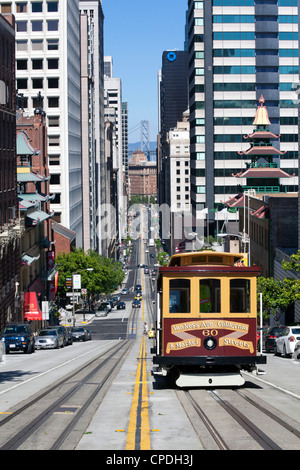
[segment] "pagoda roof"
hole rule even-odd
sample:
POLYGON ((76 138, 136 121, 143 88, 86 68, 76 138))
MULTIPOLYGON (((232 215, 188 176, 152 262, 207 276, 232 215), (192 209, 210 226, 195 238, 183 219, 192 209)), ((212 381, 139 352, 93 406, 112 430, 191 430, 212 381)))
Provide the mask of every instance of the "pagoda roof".
POLYGON ((267 206, 266 205, 262 205, 259 209, 255 210, 250 210, 250 214, 260 219, 264 219, 268 216, 269 210, 267 206))
POLYGON ((51 196, 49 195, 40 194, 36 193, 26 193, 24 194, 20 194, 20 197, 25 200, 27 201, 36 202, 49 202, 47 201, 52 200, 55 198, 55 194, 51 196))
POLYGON ((17 135, 17 139, 16 144, 17 155, 31 155, 31 156, 40 154, 40 150, 35 149, 30 143, 29 141, 29 137, 27 133, 23 131, 19 131, 17 135))
POLYGON ((240 178, 290 178, 295 175, 290 175, 279 168, 250 168, 233 175, 235 174, 231 175, 240 178))
POLYGON ((263 146, 257 145, 252 145, 248 150, 244 151, 239 151, 238 153, 239 155, 252 156, 266 156, 270 155, 270 156, 275 154, 278 155, 283 155, 287 152, 285 151, 281 151, 277 149, 270 145, 261 145, 263 146))
POLYGON ((244 136, 244 139, 279 139, 281 134, 277 135, 266 129, 263 130, 259 129, 258 130, 254 130, 252 134, 247 134, 249 135, 244 136))
POLYGON ((244 195, 241 193, 240 193, 235 196, 232 197, 223 203, 226 205, 231 208, 239 208, 244 206, 244 195))
POLYGON ((260 125, 271 125, 271 123, 269 119, 267 110, 265 106, 264 105, 265 100, 263 96, 262 94, 259 100, 260 104, 261 105, 257 107, 256 115, 254 121, 253 120, 253 125, 259 126, 260 125))
POLYGON ((38 210, 37 210, 30 213, 26 214, 26 224, 30 226, 34 226, 37 225, 46 220, 53 217, 54 215, 54 210, 53 212, 49 214, 45 212, 38 210))
POLYGON ((50 179, 50 177, 48 177, 35 173, 33 173, 30 169, 30 167, 18 167, 17 170, 17 181, 18 183, 39 182, 43 182, 50 179))

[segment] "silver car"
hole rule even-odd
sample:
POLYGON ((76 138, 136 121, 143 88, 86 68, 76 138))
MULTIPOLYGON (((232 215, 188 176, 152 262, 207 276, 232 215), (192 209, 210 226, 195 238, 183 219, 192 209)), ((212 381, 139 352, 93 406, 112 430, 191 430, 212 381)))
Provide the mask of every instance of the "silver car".
POLYGON ((64 346, 64 340, 63 336, 59 330, 55 329, 43 329, 45 330, 40 330, 38 334, 35 339, 35 348, 38 349, 44 349, 55 348, 57 349, 64 346))

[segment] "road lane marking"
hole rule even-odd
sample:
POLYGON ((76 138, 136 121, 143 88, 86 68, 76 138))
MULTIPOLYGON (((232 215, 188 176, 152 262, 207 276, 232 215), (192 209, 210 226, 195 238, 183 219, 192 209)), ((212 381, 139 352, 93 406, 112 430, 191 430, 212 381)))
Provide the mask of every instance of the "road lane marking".
POLYGON ((126 450, 150 450, 150 437, 148 395, 148 390, 146 377, 147 373, 146 369, 145 352, 145 337, 142 337, 139 360, 137 371, 130 415, 126 445, 126 450))

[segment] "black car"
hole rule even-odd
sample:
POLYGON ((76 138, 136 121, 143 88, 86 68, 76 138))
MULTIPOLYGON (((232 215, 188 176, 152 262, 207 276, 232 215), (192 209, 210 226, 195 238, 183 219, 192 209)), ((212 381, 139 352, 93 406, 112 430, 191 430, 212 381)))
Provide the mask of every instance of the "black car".
POLYGON ((90 338, 88 338, 88 334, 86 329, 82 327, 73 327, 72 329, 72 333, 73 341, 86 341, 90 338))
POLYGON ((132 304, 132 307, 136 308, 140 308, 141 306, 140 301, 138 300, 134 300, 132 304))
POLYGON ((125 309, 126 307, 126 306, 125 302, 121 301, 117 304, 117 309, 125 309))
POLYGON ((22 351, 28 354, 35 352, 35 344, 34 337, 33 333, 28 324, 18 323, 10 323, 6 325, 0 337, 0 341, 5 344, 6 353, 9 353, 11 351, 22 351))
POLYGON ((264 336, 264 341, 265 349, 266 353, 274 351, 274 348, 276 340, 281 334, 281 333, 285 327, 286 326, 274 326, 269 328, 268 329, 264 336))

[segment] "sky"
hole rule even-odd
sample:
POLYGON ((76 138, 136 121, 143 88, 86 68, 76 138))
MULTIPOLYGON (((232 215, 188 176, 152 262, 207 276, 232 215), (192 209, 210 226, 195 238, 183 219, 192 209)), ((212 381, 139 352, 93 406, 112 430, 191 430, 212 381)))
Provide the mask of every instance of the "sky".
POLYGON ((158 129, 158 95, 157 76, 162 64, 162 53, 166 50, 184 50, 185 18, 188 0, 101 0, 104 14, 104 54, 113 57, 113 76, 121 78, 122 84, 122 101, 128 101, 128 113, 129 143, 140 142, 140 122, 144 120, 149 122, 150 141, 156 141, 158 129))

